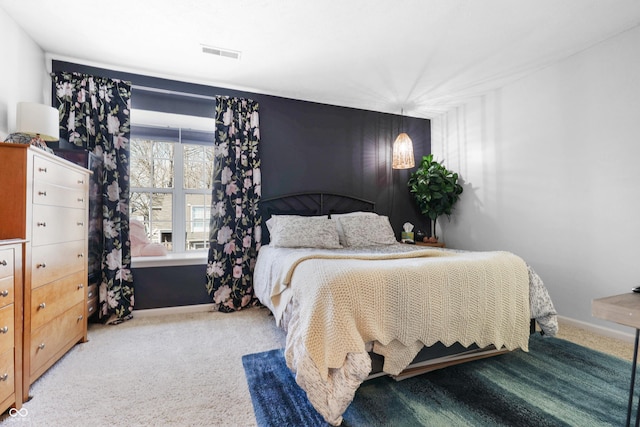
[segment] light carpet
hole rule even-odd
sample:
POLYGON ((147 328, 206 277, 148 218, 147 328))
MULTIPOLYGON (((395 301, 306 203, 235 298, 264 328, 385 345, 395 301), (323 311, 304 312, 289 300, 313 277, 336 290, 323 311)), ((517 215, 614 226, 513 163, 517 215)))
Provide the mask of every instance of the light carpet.
POLYGON ((32 399, 23 406, 27 412, 25 416, 10 417, 5 413, 0 419, 0 425, 25 427, 190 426, 255 426, 256 422, 241 361, 242 355, 284 346, 284 333, 276 327, 272 317, 266 309, 253 308, 230 314, 210 312, 138 318, 113 326, 90 324, 89 342, 77 345, 31 386, 32 399))

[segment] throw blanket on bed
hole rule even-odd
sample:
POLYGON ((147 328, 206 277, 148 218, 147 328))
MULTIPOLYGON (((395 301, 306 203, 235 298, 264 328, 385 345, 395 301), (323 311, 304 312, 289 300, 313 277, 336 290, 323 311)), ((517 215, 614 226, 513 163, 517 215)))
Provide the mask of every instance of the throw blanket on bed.
POLYGON ((505 347, 510 350, 518 348, 528 350, 529 319, 529 281, 527 266, 519 257, 507 252, 468 252, 460 253, 431 250, 423 250, 406 254, 362 256, 358 258, 330 258, 326 255, 308 256, 292 265, 287 274, 291 279, 293 294, 301 314, 302 328, 306 331, 305 348, 325 379, 329 368, 341 368, 348 353, 365 351, 365 342, 375 341, 374 351, 385 356, 385 372, 398 375, 413 359, 423 345, 433 345, 437 340, 448 346, 456 342, 466 346, 473 344, 483 347, 493 344, 498 348, 505 347))

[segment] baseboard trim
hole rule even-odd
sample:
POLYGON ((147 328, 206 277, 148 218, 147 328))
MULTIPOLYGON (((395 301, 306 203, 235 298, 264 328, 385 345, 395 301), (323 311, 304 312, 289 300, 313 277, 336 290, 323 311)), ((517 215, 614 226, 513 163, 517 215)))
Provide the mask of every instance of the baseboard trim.
POLYGON ((632 333, 627 333, 617 330, 574 319, 567 317, 558 315, 558 321, 572 326, 592 332, 596 334, 632 343, 635 341, 635 335, 632 333))
POLYGON ((209 304, 201 304, 184 306, 168 307, 148 309, 138 310, 134 309, 133 314, 134 318, 141 318, 146 317, 170 315, 177 314, 183 314, 204 312, 208 312, 213 311, 214 304, 213 303, 209 304))

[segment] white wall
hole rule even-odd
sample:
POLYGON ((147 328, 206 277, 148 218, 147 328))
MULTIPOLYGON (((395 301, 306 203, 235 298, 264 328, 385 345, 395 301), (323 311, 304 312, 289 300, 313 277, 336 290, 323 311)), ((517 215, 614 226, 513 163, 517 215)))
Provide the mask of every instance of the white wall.
POLYGON ((440 235, 448 246, 478 250, 506 249, 522 256, 542 277, 560 315, 591 324, 627 332, 632 330, 591 317, 591 299, 628 292, 632 287, 640 285, 640 164, 640 28, 636 28, 490 93, 467 101, 432 121, 432 150, 449 168, 459 172, 464 182, 464 191, 449 223, 444 217, 440 235))
POLYGON ((51 80, 48 74, 50 67, 50 62, 45 57, 43 50, 8 16, 4 10, 0 8, 0 26, 2 33, 2 41, 0 45, 0 58, 2 58, 2 65, 0 69, 0 141, 4 140, 7 135, 15 130, 16 102, 25 101, 43 103, 49 105, 51 100, 51 80))

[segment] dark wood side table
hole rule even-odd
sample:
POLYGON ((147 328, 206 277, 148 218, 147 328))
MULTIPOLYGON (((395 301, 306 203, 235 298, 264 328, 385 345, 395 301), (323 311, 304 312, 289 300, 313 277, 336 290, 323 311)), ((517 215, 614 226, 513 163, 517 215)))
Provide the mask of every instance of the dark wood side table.
MULTIPOLYGON (((629 293, 596 299, 592 300, 592 314, 594 317, 614 322, 626 326, 632 327, 636 329, 631 379, 628 408, 627 413, 626 426, 630 425, 632 407, 636 373, 638 349, 640 334, 640 293, 629 292, 629 293)), ((638 427, 640 420, 640 404, 639 402, 636 418, 635 426, 638 427)))
POLYGON ((445 246, 445 244, 441 242, 434 243, 422 242, 415 242, 415 245, 419 246, 436 247, 444 248, 445 246))

